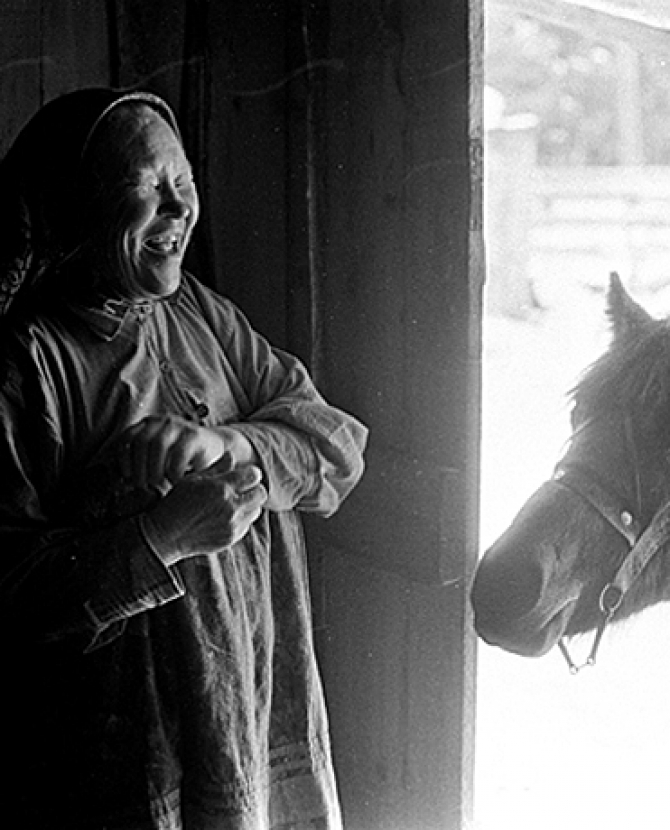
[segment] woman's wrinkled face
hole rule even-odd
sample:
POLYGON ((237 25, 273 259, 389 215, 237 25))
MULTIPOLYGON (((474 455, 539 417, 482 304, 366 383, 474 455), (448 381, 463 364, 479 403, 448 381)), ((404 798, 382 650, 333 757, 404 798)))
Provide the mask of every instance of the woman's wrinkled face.
POLYGON ((92 238, 93 263, 107 292, 129 300, 167 297, 180 285, 183 258, 199 213, 199 204, 191 168, 178 138, 167 122, 154 110, 147 106, 133 108, 121 106, 110 114, 91 153, 89 164, 97 181, 92 238))

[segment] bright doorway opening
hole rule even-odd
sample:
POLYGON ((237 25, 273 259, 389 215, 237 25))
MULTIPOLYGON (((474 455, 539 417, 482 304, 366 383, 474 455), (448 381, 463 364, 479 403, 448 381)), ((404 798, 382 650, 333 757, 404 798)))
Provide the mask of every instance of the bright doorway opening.
MULTIPOLYGON (((482 551, 502 532, 529 495, 551 472, 569 432, 568 392, 584 368, 607 347, 609 333, 605 313, 605 294, 610 271, 617 270, 634 297, 655 316, 670 316, 670 10, 664 0, 486 0, 486 223, 488 270, 484 325, 481 525, 482 551)), ((670 770, 670 608, 660 607, 606 633, 596 667, 572 677, 558 651, 533 661, 481 645, 479 653, 475 802, 476 830, 662 830, 670 822, 666 780, 670 770)))

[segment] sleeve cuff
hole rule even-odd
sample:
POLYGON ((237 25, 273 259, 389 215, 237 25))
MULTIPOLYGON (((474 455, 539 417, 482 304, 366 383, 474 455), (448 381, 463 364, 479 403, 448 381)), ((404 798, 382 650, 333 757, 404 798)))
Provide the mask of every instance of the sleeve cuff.
POLYGON ((136 517, 132 522, 132 532, 136 541, 125 549, 117 548, 112 555, 114 562, 110 563, 111 578, 83 605, 89 622, 94 631, 94 636, 86 651, 91 651, 113 640, 123 632, 127 620, 136 615, 156 608, 185 595, 185 587, 178 571, 167 567, 150 544, 142 529, 140 520, 136 517))

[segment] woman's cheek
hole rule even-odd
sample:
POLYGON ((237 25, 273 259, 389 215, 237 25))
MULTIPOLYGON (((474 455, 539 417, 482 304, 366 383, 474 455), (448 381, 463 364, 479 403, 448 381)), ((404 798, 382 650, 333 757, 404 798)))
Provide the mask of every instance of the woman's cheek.
POLYGON ((132 233, 127 231, 123 234, 117 247, 117 262, 119 273, 129 296, 136 296, 141 285, 141 247, 137 239, 132 233))

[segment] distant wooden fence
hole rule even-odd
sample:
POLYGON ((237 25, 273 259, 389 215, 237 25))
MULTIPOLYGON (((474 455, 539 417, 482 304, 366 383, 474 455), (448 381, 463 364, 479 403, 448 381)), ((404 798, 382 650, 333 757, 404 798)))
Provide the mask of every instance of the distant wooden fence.
POLYGON ((656 288, 670 283, 670 167, 624 167, 540 168, 535 162, 533 137, 531 133, 502 131, 489 137, 488 146, 486 234, 488 263, 488 309, 496 313, 523 317, 535 302, 534 280, 605 280, 610 269, 618 270, 632 288, 656 288))
POLYGON ((551 256, 580 255, 601 260, 624 272, 630 283, 640 287, 652 287, 670 281, 670 167, 596 168, 537 168, 534 172, 529 198, 533 201, 532 222, 529 231, 530 256, 544 260, 551 256))

